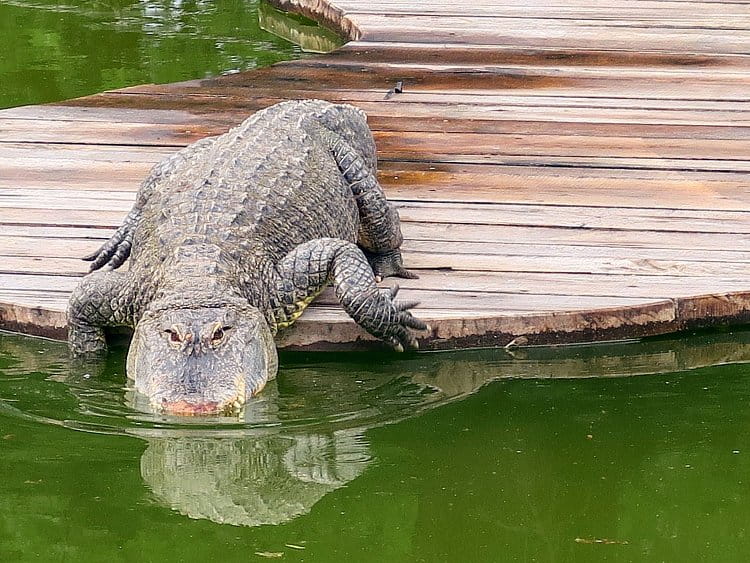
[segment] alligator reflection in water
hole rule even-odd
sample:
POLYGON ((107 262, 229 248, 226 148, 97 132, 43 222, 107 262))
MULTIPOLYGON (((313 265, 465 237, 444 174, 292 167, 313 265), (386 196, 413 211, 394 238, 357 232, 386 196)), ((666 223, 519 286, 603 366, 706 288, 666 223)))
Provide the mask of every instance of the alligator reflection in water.
POLYGON ((340 430, 328 434, 304 433, 290 436, 274 435, 238 438, 219 438, 189 433, 148 437, 148 446, 141 459, 141 475, 158 499, 176 511, 192 518, 204 518, 215 522, 244 526, 279 524, 306 513, 324 496, 360 475, 369 462, 367 443, 357 430, 340 430))
POLYGON ((366 435, 368 428, 389 424, 467 395, 495 378, 532 378, 609 377, 680 371, 712 365, 750 361, 750 332, 730 334, 715 333, 690 338, 579 348, 521 349, 510 354, 498 349, 446 354, 425 354, 389 360, 374 366, 360 356, 336 357, 317 355, 310 358, 284 357, 279 378, 257 400, 249 403, 244 422, 200 419, 190 422, 165 419, 138 413, 128 405, 128 394, 122 392, 122 358, 114 356, 108 370, 98 378, 72 372, 61 344, 2 335, 0 341, 0 406, 4 413, 81 430, 133 435, 147 443, 140 462, 141 477, 161 504, 189 517, 242 526, 282 523, 306 513, 325 496, 364 473, 372 459, 366 435))

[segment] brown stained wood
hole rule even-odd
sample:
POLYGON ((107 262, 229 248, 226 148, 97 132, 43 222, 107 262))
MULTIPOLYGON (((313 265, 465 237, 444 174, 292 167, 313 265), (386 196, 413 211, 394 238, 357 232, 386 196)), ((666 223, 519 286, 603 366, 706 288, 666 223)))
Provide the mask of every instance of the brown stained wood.
MULTIPOLYGON (((273 0, 275 4, 319 18, 358 40, 330 54, 240 74, 162 85, 141 85, 52 105, 0 111, 0 327, 63 338, 66 298, 88 266, 78 258, 101 244, 127 213, 140 182, 154 163, 198 138, 222 133, 259 109, 282 100, 314 97, 358 105, 368 113, 379 151, 381 182, 402 213, 405 263, 420 274, 419 280, 398 280, 404 299, 420 299, 419 314, 433 326, 420 342, 427 349, 504 345, 521 335, 531 344, 555 344, 646 336, 719 323, 750 321, 750 118, 750 14, 747 3, 638 0, 619 6, 597 0, 479 0, 468 5, 440 0, 421 6, 405 0, 386 0, 376 5, 364 0, 273 0), (404 84, 403 92, 384 99, 397 80, 404 84)), ((280 337, 280 346, 301 349, 345 349, 378 346, 338 308, 331 290, 326 290, 294 327, 280 337)))

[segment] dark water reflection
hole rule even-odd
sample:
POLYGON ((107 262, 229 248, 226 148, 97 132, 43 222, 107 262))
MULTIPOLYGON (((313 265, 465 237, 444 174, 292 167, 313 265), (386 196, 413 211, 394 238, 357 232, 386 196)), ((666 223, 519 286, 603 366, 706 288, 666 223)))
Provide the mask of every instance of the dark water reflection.
POLYGON ((284 356, 278 380, 251 407, 245 419, 186 424, 139 413, 130 406, 119 354, 101 376, 71 376, 63 345, 5 335, 0 338, 0 474, 0 499, 14 510, 0 512, 0 555, 26 561, 26 550, 54 548, 74 553, 122 554, 122 561, 145 549, 167 560, 197 560, 220 548, 229 560, 263 559, 281 552, 286 560, 441 561, 691 561, 698 552, 711 561, 740 561, 750 544, 747 534, 750 457, 750 333, 741 332, 613 346, 515 351, 514 356, 498 350, 412 356, 284 356))

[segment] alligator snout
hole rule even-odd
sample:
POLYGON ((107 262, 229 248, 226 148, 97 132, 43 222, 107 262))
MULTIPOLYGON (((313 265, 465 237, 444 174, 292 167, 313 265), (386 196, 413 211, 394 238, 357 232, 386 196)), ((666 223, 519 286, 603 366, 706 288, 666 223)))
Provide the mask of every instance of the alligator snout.
POLYGON ((200 402, 190 402, 185 400, 181 400, 170 402, 165 399, 162 402, 162 408, 165 413, 180 416, 202 416, 214 414, 223 414, 227 409, 227 407, 221 407, 219 402, 214 401, 200 402))

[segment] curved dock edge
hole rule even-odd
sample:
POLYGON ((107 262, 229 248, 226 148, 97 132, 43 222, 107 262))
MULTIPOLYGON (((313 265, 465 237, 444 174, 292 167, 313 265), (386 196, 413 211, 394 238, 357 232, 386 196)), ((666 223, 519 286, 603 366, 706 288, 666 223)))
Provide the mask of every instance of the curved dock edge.
POLYGON ((356 41, 361 39, 362 33, 358 26, 350 18, 346 16, 342 10, 326 0, 263 0, 280 10, 300 14, 342 35, 350 41, 356 41))

